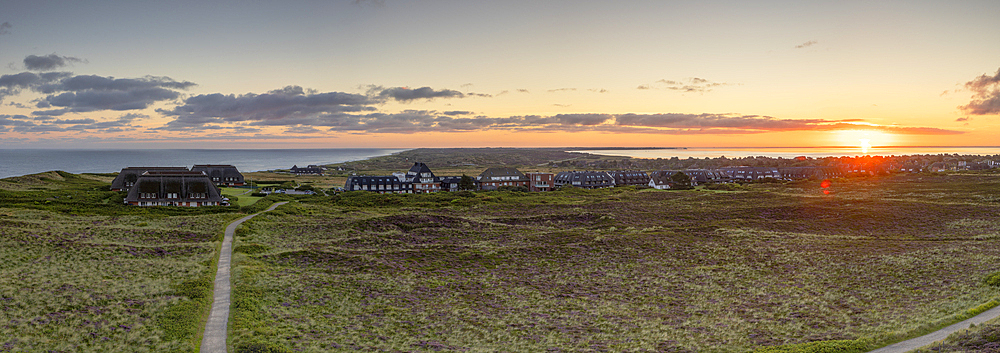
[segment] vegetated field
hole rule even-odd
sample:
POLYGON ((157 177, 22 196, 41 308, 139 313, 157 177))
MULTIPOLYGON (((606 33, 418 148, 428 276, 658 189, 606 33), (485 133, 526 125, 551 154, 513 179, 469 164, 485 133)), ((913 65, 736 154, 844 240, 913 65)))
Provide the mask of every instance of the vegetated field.
POLYGON ((741 352, 763 347, 822 341, 855 340, 863 349, 933 328, 998 296, 1000 289, 983 284, 986 276, 1000 269, 1000 175, 902 175, 884 178, 835 180, 830 196, 822 193, 817 182, 752 186, 749 191, 730 192, 637 190, 626 188, 603 190, 567 190, 548 193, 463 192, 426 195, 379 195, 359 192, 306 200, 254 218, 239 230, 235 246, 233 314, 230 339, 238 351, 342 351, 365 350, 406 351, 698 351, 741 352))
POLYGON ((223 197, 227 197, 231 199, 231 203, 241 207, 253 205, 263 197, 253 196, 251 194, 253 191, 249 189, 239 188, 221 188, 221 194, 223 197))
POLYGON ((140 208, 121 205, 122 193, 108 191, 108 182, 102 178, 59 172, 52 172, 32 176, 4 179, 0 189, 0 352, 191 352, 197 349, 203 320, 212 301, 211 289, 218 244, 228 221, 243 216, 234 208, 140 208))

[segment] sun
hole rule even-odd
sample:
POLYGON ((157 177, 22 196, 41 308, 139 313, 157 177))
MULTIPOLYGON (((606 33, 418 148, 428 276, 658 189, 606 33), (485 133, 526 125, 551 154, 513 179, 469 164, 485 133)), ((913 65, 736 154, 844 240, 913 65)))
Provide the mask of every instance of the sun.
POLYGON ((870 139, 860 138, 859 137, 860 146, 862 150, 862 153, 868 153, 869 149, 872 147, 870 143, 870 139))
POLYGON ((889 146, 895 140, 893 135, 878 131, 854 130, 844 130, 836 132, 835 143, 840 146, 852 148, 859 148, 861 153, 868 153, 871 149, 883 146, 889 146))

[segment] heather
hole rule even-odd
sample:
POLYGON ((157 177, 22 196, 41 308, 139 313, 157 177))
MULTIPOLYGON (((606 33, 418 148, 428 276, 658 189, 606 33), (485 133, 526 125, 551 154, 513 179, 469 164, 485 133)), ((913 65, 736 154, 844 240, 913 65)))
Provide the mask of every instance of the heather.
POLYGON ((106 192, 107 182, 101 178, 57 172, 5 180, 6 190, 0 190, 3 202, 0 208, 0 351, 100 352, 117 351, 142 352, 188 352, 197 350, 202 323, 211 303, 211 282, 214 275, 218 245, 225 223, 241 215, 220 208, 202 210, 154 209, 128 209, 120 204, 120 193, 106 192))
POLYGON ((356 193, 310 198, 253 219, 238 232, 234 262, 234 311, 230 338, 238 351, 546 351, 703 351, 738 352, 771 347, 835 347, 856 351, 943 325, 995 298, 1000 292, 985 282, 1000 269, 997 210, 1000 203, 1000 177, 981 174, 955 175, 920 175, 835 180, 829 196, 812 183, 749 185, 736 191, 580 190, 545 193, 488 192, 423 195, 383 195, 356 193))

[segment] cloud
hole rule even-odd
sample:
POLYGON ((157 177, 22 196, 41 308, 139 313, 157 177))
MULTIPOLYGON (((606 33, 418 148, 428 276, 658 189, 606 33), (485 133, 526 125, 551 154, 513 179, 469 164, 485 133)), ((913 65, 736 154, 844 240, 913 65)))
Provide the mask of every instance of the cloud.
POLYGON ((69 131, 84 132, 122 132, 136 130, 131 124, 136 120, 148 118, 148 116, 141 114, 125 114, 118 117, 105 120, 98 120, 90 118, 74 119, 55 119, 50 116, 28 117, 21 115, 0 115, 0 131, 25 133, 48 132, 65 132, 69 131))
POLYGON ((193 96, 184 100, 182 105, 169 110, 159 109, 158 112, 176 119, 167 124, 170 129, 183 129, 200 127, 210 123, 255 122, 262 125, 322 125, 327 124, 340 113, 351 112, 372 111, 376 109, 369 106, 379 101, 365 95, 338 92, 308 93, 299 86, 290 86, 263 94, 246 93, 242 95, 206 94, 193 96))
POLYGON ((608 91, 608 90, 601 88, 603 89, 588 89, 588 91, 599 93, 607 93, 608 91))
POLYGON ((0 102, 7 96, 14 96, 19 94, 23 89, 38 90, 40 86, 71 76, 73 73, 65 72, 53 72, 38 74, 30 72, 23 72, 21 73, 4 75, 0 76, 0 102))
POLYGON ((48 71, 63 67, 70 63, 79 62, 86 62, 85 60, 73 57, 60 56, 55 53, 43 56, 29 55, 22 61, 27 69, 37 71, 48 71))
POLYGON ((516 91, 520 93, 530 93, 529 90, 525 89, 517 89, 516 91))
POLYGON ((1000 114, 1000 68, 997 73, 992 76, 985 74, 970 81, 963 86, 974 94, 969 104, 960 107, 966 114, 977 115, 987 115, 1000 114))
POLYGON ((575 91, 578 89, 574 88, 559 88, 557 89, 551 89, 547 91, 550 92, 554 92, 571 91, 575 91))
POLYGON ((397 101, 406 102, 420 99, 449 98, 462 98, 466 96, 461 92, 447 89, 435 90, 429 87, 423 87, 412 89, 405 87, 397 87, 383 88, 379 86, 370 86, 369 93, 374 93, 374 96, 380 99, 392 99, 397 101))
POLYGON ((0 23, 0 35, 5 35, 10 34, 10 30, 13 26, 8 22, 2 22, 4 23, 0 23))
MULTIPOLYGON (((153 128, 148 131, 182 131, 191 132, 248 129, 265 129, 271 127, 282 127, 286 133, 300 135, 316 134, 324 131, 357 134, 393 133, 402 134, 437 132, 501 131, 534 132, 588 132, 667 134, 753 134, 773 132, 854 130, 879 131, 901 134, 934 135, 961 134, 961 131, 925 127, 889 126, 870 124, 858 119, 782 119, 769 116, 707 113, 699 114, 675 113, 645 114, 624 113, 618 114, 588 113, 560 114, 548 116, 531 115, 502 117, 478 116, 472 111, 405 110, 400 112, 385 112, 376 107, 391 99, 407 101, 427 97, 454 95, 463 93, 447 90, 369 87, 365 94, 308 90, 297 86, 287 86, 262 94, 248 93, 243 95, 205 94, 188 97, 177 107, 156 110, 172 120, 165 125, 153 128), (393 96, 405 91, 401 97, 393 96)), ((692 78, 680 82, 686 85, 713 85, 708 79, 692 78)), ((661 79, 660 84, 667 85, 675 82, 661 79)))
POLYGON ((818 42, 814 40, 811 40, 804 43, 795 46, 796 49, 800 49, 815 45, 815 44, 819 43, 818 42))
POLYGON ((322 131, 310 126, 298 126, 296 127, 291 127, 286 129, 284 133, 301 134, 307 134, 318 133, 322 131))
POLYGON ((167 77, 147 76, 140 78, 118 79, 93 75, 83 75, 75 76, 68 72, 51 72, 41 73, 23 72, 18 74, 0 76, 0 99, 17 94, 26 89, 47 95, 36 101, 36 107, 41 108, 59 107, 71 112, 85 112, 101 110, 128 110, 145 109, 155 102, 174 100, 181 96, 176 90, 184 90, 196 84, 188 81, 179 82, 167 77))
POLYGON ((658 80, 650 84, 641 84, 635 88, 639 90, 649 90, 653 89, 678 91, 688 93, 692 92, 699 93, 711 92, 716 87, 735 85, 730 83, 714 82, 706 79, 695 77, 684 79, 685 80, 670 80, 664 79, 658 80))

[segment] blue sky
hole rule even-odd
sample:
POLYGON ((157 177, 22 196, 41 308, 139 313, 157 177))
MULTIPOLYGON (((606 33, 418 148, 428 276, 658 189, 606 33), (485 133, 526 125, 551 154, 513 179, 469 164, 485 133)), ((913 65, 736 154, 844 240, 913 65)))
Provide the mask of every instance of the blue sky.
POLYGON ((626 3, 570 1, 310 1, 258 4, 230 2, 54 2, 0 1, 0 147, 24 147, 238 147, 607 146, 807 146, 850 145, 867 138, 873 145, 998 145, 1000 102, 1000 3, 993 1, 804 2, 798 1, 635 1, 626 3))

